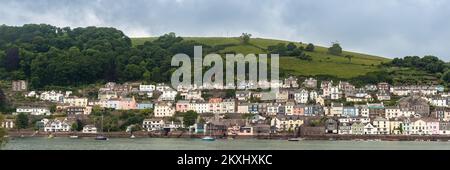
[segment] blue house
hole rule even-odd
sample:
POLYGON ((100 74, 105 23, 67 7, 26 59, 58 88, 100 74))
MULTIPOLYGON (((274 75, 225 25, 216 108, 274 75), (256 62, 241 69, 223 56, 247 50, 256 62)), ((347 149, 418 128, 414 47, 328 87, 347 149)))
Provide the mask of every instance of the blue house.
POLYGON ((345 107, 343 108, 343 112, 342 116, 349 117, 356 117, 358 113, 357 114, 357 109, 354 107, 345 107))
POLYGON ((146 109, 153 109, 153 103, 138 103, 137 109, 141 110, 146 109))

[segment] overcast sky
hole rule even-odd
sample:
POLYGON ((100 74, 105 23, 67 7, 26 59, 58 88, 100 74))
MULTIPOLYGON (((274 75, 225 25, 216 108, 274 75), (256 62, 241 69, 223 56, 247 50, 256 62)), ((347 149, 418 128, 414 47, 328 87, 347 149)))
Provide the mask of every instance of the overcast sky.
POLYGON ((408 55, 435 55, 450 62, 450 0, 0 0, 0 24, 13 25, 22 25, 28 23, 46 23, 62 27, 67 26, 73 27, 100 26, 116 27, 132 37, 157 36, 170 32, 175 32, 181 36, 238 36, 243 32, 252 33, 254 37, 273 38, 296 41, 308 42, 328 46, 335 41, 340 42, 344 49, 389 57, 402 57, 408 55))

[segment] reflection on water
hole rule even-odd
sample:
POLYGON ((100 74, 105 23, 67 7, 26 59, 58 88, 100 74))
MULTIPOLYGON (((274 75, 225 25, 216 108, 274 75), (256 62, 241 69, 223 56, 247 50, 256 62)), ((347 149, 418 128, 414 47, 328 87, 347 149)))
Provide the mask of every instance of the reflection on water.
POLYGON ((389 141, 299 141, 295 142, 284 140, 265 140, 249 139, 229 140, 203 141, 199 139, 152 138, 138 138, 134 139, 120 138, 113 138, 106 141, 98 141, 91 138, 76 139, 62 138, 55 138, 51 139, 45 138, 17 138, 9 141, 3 149, 12 150, 337 150, 342 149, 346 150, 350 149, 361 150, 412 150, 416 149, 420 150, 424 149, 439 150, 450 150, 450 142, 404 141, 399 142, 389 141))

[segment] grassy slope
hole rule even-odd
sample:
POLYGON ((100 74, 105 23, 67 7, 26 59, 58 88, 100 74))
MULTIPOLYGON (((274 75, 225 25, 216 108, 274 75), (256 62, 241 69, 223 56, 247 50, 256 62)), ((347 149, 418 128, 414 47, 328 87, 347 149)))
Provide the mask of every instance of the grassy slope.
MULTIPOLYGON (((310 62, 305 61, 291 57, 280 57, 280 67, 291 74, 307 76, 320 75, 330 75, 342 78, 349 78, 366 74, 366 73, 379 70, 378 65, 383 62, 387 62, 390 60, 382 57, 344 51, 342 56, 335 56, 327 54, 327 48, 325 47, 316 46, 315 51, 313 52, 308 52, 308 54, 312 56, 313 60, 310 62), (349 55, 353 56, 351 64, 348 59, 343 56, 349 55)), ((194 40, 198 42, 212 46, 227 44, 235 44, 220 51, 220 53, 237 52, 245 54, 252 53, 258 54, 263 53, 267 53, 265 50, 268 46, 280 43, 289 43, 289 41, 255 38, 250 39, 250 45, 241 45, 239 38, 234 37, 230 38, 218 37, 182 37, 186 40, 194 40)), ((133 38, 132 40, 134 45, 142 44, 146 41, 150 41, 155 40, 154 36, 149 38, 133 38)), ((307 45, 294 42, 298 46, 305 46, 307 45)))

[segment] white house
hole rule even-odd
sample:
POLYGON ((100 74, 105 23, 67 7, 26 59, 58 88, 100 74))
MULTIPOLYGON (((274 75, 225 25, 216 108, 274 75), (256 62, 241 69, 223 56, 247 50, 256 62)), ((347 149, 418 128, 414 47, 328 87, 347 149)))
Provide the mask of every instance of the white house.
POLYGON ((139 91, 144 92, 150 92, 155 91, 156 87, 155 85, 140 85, 139 87, 139 91))
POLYGON ((308 102, 309 96, 309 94, 307 90, 303 89, 302 90, 294 92, 294 98, 295 102, 300 103, 304 103, 304 104, 308 102))
POLYGON ((7 129, 13 129, 15 125, 15 124, 14 120, 10 119, 6 119, 1 122, 1 127, 7 129))
POLYGON ((86 98, 70 97, 66 98, 64 98, 64 103, 69 104, 71 106, 82 107, 86 107, 88 104, 88 99, 86 98))
POLYGON ((390 124, 388 119, 380 117, 378 117, 373 120, 373 125, 376 129, 377 127, 377 134, 387 135, 390 134, 390 124))
POLYGON ((172 89, 167 89, 169 90, 164 90, 162 94, 161 95, 158 100, 161 101, 174 101, 178 93, 178 92, 172 89))
POLYGON ((171 103, 161 102, 156 104, 155 103, 154 110, 154 116, 157 117, 169 117, 173 116, 175 112, 175 108, 173 107, 171 103))
POLYGON ((365 123, 364 130, 364 134, 368 135, 372 135, 377 134, 377 128, 372 125, 371 123, 367 123, 366 125, 365 123))
POLYGON ((50 120, 49 122, 45 124, 44 129, 45 132, 67 132, 71 130, 71 125, 68 124, 66 120, 62 120, 54 119, 55 120, 50 120))
POLYGON ((50 115, 51 113, 49 109, 45 107, 33 107, 24 106, 16 108, 16 112, 15 114, 23 113, 33 115, 50 115))
POLYGON ((65 95, 64 94, 60 92, 50 91, 46 91, 41 93, 39 98, 42 100, 54 102, 63 102, 64 100, 65 95))
POLYGON ((82 133, 90 133, 94 134, 97 133, 97 128, 93 125, 87 125, 83 127, 82 133))
POLYGON ((145 130, 149 131, 160 130, 162 127, 163 129, 164 124, 165 124, 163 119, 159 118, 156 118, 152 119, 145 119, 143 122, 143 126, 142 126, 145 130))

